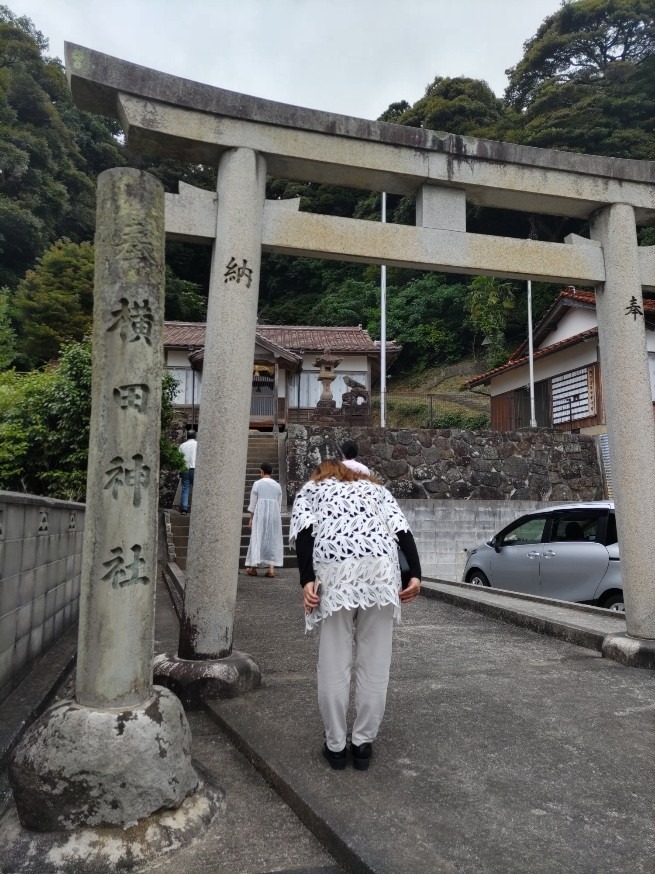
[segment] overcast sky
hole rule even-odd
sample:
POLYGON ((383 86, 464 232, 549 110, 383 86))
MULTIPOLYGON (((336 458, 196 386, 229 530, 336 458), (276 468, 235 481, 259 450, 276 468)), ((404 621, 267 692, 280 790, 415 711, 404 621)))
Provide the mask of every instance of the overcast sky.
POLYGON ((544 18, 561 7, 557 0, 291 0, 64 0, 2 0, 17 15, 27 15, 50 42, 50 54, 62 58, 65 39, 149 67, 227 89, 307 107, 375 119, 393 102, 405 99, 411 104, 422 96, 426 85, 437 76, 465 76, 484 79, 500 97, 506 85, 504 70, 521 59, 523 42, 534 35, 544 18))

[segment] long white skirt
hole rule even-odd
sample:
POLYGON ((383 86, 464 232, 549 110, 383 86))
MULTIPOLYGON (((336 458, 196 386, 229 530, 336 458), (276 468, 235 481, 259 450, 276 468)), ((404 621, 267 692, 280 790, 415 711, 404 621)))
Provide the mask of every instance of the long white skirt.
POLYGON ((281 567, 283 563, 283 547, 282 526, 279 505, 277 500, 259 498, 255 507, 249 545, 245 563, 247 567, 270 565, 281 567))

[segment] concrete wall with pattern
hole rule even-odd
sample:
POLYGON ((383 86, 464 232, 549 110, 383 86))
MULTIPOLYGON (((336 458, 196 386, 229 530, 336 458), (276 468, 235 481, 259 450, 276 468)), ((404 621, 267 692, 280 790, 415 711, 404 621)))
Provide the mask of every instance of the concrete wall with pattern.
POLYGON ((85 508, 82 504, 0 491, 0 701, 4 700, 26 674, 35 660, 44 654, 53 643, 77 620, 79 608, 80 581, 85 508))

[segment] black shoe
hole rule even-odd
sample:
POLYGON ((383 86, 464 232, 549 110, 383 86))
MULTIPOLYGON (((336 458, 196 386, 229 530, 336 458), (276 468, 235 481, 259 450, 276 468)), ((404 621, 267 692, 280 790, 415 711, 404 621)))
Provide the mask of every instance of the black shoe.
POLYGON ((366 742, 358 746, 352 743, 351 742, 350 750, 354 768, 363 771, 368 769, 372 755, 372 743, 366 742))
POLYGON ((331 768, 335 770, 341 770, 345 769, 347 762, 347 755, 346 748, 340 751, 333 751, 328 748, 327 744, 323 744, 322 753, 328 762, 331 768))
POLYGON ((182 509, 181 507, 180 512, 180 514, 184 515, 188 514, 188 509, 182 509))

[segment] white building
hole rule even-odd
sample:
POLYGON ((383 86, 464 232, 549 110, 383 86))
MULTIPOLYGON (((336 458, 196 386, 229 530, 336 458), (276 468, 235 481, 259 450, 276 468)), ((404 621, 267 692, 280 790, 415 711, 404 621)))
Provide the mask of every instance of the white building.
MULTIPOLYGON (((600 369, 598 327, 594 292, 569 287, 562 291, 550 309, 533 330, 535 399, 537 425, 594 434, 606 432, 602 374, 600 369)), ((526 339, 510 357, 507 363, 474 378, 466 384, 470 387, 489 384, 491 391, 491 427, 495 430, 510 430, 530 426, 529 368, 526 339)), ((645 300, 638 303, 646 320, 646 334, 653 400, 655 401, 655 301, 645 300)), ((643 317, 626 312, 626 318, 643 317)))
MULTIPOLYGON (((341 396, 349 390, 343 378, 350 377, 371 392, 378 383, 380 374, 380 345, 361 327, 328 327, 259 325, 257 331, 254 353, 251 404, 251 428, 282 429, 292 422, 306 422, 319 399, 322 389, 315 360, 326 351, 342 360, 335 370, 336 377, 331 388, 337 407, 341 407, 341 396)), ((202 370, 204 355, 205 323, 166 322, 164 328, 164 344, 165 366, 180 381, 175 403, 185 414, 189 423, 196 423, 201 400, 202 370)), ((402 347, 392 341, 387 343, 387 367, 397 357, 402 347)))

